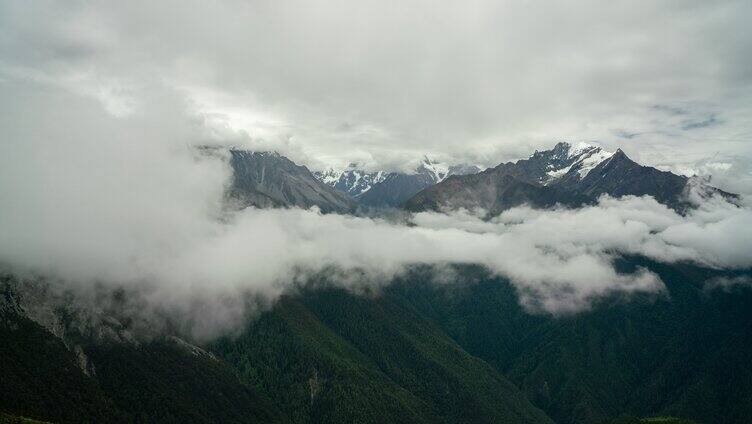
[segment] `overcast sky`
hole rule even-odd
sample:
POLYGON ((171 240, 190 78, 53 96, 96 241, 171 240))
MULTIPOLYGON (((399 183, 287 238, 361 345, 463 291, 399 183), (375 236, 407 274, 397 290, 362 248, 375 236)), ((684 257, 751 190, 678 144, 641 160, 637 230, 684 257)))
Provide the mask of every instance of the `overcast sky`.
MULTIPOLYGON (((752 124, 752 1, 475 1, 451 2, 419 1, 121 1, 6 1, 0 2, 0 84, 18 86, 18 80, 54 86, 93 100, 117 118, 142 113, 156 90, 171 91, 188 114, 212 130, 200 136, 261 148, 273 148, 315 168, 358 162, 372 168, 394 168, 425 154, 447 161, 468 161, 488 165, 529 155, 533 149, 549 148, 558 140, 596 141, 611 149, 619 147, 641 162, 657 165, 711 170, 728 172, 728 164, 749 177, 752 124)), ((15 99, 2 99, 5 109, 25 100, 23 92, 15 99)))

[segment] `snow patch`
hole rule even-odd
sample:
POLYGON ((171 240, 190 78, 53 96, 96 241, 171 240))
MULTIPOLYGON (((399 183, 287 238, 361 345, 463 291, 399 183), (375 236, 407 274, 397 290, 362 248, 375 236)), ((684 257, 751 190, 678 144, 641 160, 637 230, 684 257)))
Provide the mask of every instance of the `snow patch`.
POLYGON ((589 172, 605 160, 613 156, 614 153, 610 152, 598 148, 582 159, 577 163, 577 171, 581 179, 585 178, 589 172))
POLYGON ((550 182, 564 176, 565 175, 569 172, 572 166, 572 165, 568 166, 560 169, 547 172, 548 180, 546 181, 550 182))
POLYGON ((589 143, 581 142, 574 146, 569 146, 565 163, 570 164, 557 169, 553 164, 549 164, 545 169, 550 169, 542 180, 545 186, 561 178, 574 170, 579 174, 579 179, 583 179, 589 172, 605 160, 613 156, 613 153, 606 151, 599 147, 589 143))
POLYGON ((600 150, 600 147, 584 142, 580 142, 573 146, 570 147, 568 153, 568 158, 575 158, 589 151, 597 149, 600 150))
POLYGON ((425 172, 432 177, 433 180, 437 183, 442 181, 448 176, 449 172, 449 166, 445 164, 431 161, 426 155, 423 162, 419 168, 419 171, 425 172))
POLYGON ((338 170, 330 169, 325 172, 318 172, 314 174, 320 181, 334 188, 346 192, 352 196, 356 197, 368 191, 376 184, 384 180, 387 174, 383 171, 371 173, 358 169, 351 166, 344 170, 338 170))

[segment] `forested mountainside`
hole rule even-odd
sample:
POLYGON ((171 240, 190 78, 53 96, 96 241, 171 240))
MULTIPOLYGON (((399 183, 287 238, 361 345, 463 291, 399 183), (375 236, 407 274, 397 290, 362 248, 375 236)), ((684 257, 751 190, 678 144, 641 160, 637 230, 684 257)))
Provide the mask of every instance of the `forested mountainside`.
POLYGON ((294 422, 487 422, 547 423, 551 420, 530 402, 502 375, 487 363, 467 353, 433 323, 395 299, 388 297, 356 296, 341 289, 325 288, 309 291, 284 299, 273 310, 251 325, 246 333, 238 339, 222 339, 210 347, 237 367, 241 374, 283 404, 294 422))
POLYGON ((165 337, 148 341, 128 343, 112 340, 74 344, 60 338, 27 317, 20 308, 0 308, 0 394, 0 411, 12 415, 58 423, 103 422, 187 422, 208 423, 285 422, 284 416, 269 400, 255 389, 240 382, 233 368, 210 353, 191 346, 175 338, 165 337))
POLYGON ((672 416, 704 423, 745 423, 752 410, 752 290, 747 286, 712 285, 711 281, 747 281, 752 272, 723 272, 691 265, 667 265, 636 258, 621 258, 619 266, 625 273, 639 266, 655 271, 667 285, 666 293, 616 295, 597 302, 588 311, 557 316, 527 311, 519 303, 514 285, 476 266, 458 266, 456 284, 436 284, 430 267, 417 267, 382 290, 359 295, 327 284, 326 277, 287 295, 270 310, 252 320, 241 334, 219 338, 199 348, 170 338, 136 344, 91 344, 83 347, 91 368, 82 367, 80 357, 51 333, 16 312, 5 312, 2 324, 2 372, 3 396, 0 408, 5 413, 58 422, 78 422, 84 416, 116 421, 205 422, 511 422, 602 423, 615 418, 672 416))

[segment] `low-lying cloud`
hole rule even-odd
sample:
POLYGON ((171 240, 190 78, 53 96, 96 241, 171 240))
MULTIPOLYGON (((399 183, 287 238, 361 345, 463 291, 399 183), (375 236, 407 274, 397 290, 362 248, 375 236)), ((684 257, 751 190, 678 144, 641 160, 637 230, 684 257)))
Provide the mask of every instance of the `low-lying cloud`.
POLYGON ((201 124, 185 117, 182 104, 168 91, 155 93, 148 110, 118 118, 104 112, 94 101, 34 83, 24 87, 0 83, 0 99, 27 93, 22 103, 0 102, 0 128, 6 129, 0 167, 0 261, 10 272, 49 276, 65 288, 89 290, 95 287, 145 289, 145 310, 157 308, 180 311, 191 319, 203 335, 244 317, 244 303, 231 300, 242 294, 256 294, 272 300, 285 291, 299 276, 337 268, 336 282, 344 284, 384 284, 411 264, 477 263, 509 279, 518 288, 523 304, 554 314, 586 309, 594 299, 616 292, 659 291, 664 287, 658 277, 646 269, 623 275, 614 270, 613 259, 620 254, 637 254, 665 262, 690 261, 717 268, 744 268, 752 266, 752 211, 713 198, 684 217, 647 197, 602 198, 597 205, 574 210, 541 211, 519 206, 488 222, 465 210, 451 214, 419 213, 400 223, 383 219, 321 214, 315 210, 288 209, 228 211, 223 208, 223 194, 231 171, 220 159, 198 155, 191 145, 202 141, 201 124))

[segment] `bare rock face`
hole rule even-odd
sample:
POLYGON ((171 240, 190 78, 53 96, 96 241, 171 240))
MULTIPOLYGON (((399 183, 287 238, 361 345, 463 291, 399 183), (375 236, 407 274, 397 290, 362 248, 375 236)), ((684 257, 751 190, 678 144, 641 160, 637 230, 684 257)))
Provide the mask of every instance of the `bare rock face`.
POLYGON ((86 354, 84 350, 81 345, 75 345, 72 350, 75 355, 78 365, 84 374, 90 377, 94 377, 96 374, 96 370, 94 365, 86 354))
POLYGON ((325 213, 351 213, 355 208, 356 204, 349 196, 321 182, 304 166, 297 165, 285 157, 273 152, 256 152, 230 149, 230 165, 233 171, 233 177, 229 193, 230 201, 240 208, 252 206, 260 208, 281 207, 298 207, 307 209, 315 206, 325 213))

